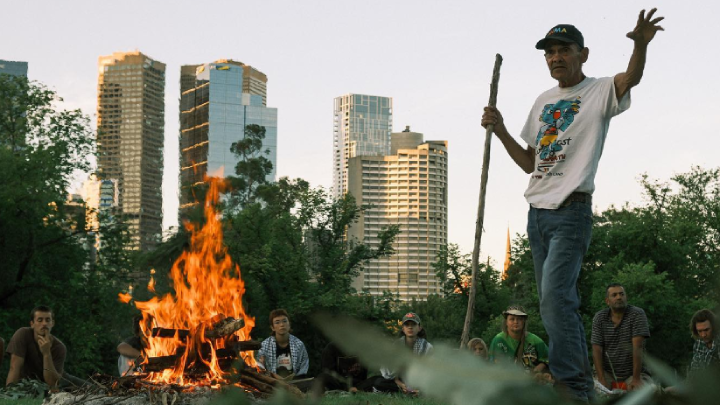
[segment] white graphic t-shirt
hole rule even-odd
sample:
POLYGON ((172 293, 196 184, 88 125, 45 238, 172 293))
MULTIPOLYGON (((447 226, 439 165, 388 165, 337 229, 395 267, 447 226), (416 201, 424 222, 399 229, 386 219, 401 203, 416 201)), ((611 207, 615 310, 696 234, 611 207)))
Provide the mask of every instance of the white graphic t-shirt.
POLYGON ((597 78, 586 77, 582 82, 571 88, 554 87, 540 95, 535 102, 520 135, 536 152, 534 167, 525 196, 528 202, 535 208, 550 209, 557 209, 570 194, 577 191, 592 194, 595 188, 594 181, 611 118, 628 109, 631 103, 629 91, 619 103, 615 94, 614 77, 597 78))

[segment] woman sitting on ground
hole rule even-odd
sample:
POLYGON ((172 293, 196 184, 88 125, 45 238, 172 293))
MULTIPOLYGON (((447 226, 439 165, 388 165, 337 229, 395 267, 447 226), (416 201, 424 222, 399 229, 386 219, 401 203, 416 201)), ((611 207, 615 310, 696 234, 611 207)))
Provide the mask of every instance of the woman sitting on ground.
MULTIPOLYGON (((409 312, 403 317, 402 321, 401 338, 396 342, 413 351, 414 355, 428 355, 432 350, 432 345, 426 339, 426 331, 421 325, 419 316, 413 312, 409 312)), ((418 392, 407 386, 401 377, 399 372, 393 371, 386 368, 381 368, 382 377, 378 377, 374 382, 372 387, 373 391, 386 392, 400 392, 411 394, 415 394, 418 392)))
POLYGON ((503 313, 502 331, 494 337, 490 345, 489 358, 491 362, 496 363, 504 361, 514 363, 533 373, 538 380, 552 382, 552 378, 549 373, 548 362, 548 347, 541 338, 527 330, 528 315, 520 305, 509 306, 503 313))
POLYGON ((480 338, 473 338, 467 343, 467 347, 474 355, 479 357, 482 359, 487 361, 489 357, 488 350, 486 343, 480 338))

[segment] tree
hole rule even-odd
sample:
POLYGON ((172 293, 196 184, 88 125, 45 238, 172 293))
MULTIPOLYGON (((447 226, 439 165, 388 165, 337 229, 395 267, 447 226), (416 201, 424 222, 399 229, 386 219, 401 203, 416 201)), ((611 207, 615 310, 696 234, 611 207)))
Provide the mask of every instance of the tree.
POLYGON ((256 188, 260 185, 268 183, 267 176, 272 172, 273 168, 272 162, 264 156, 270 153, 269 149, 263 150, 263 141, 265 137, 266 131, 265 127, 255 124, 250 124, 245 127, 244 134, 244 138, 236 142, 231 145, 231 151, 240 159, 235 168, 235 176, 231 178, 233 189, 232 196, 238 199, 238 204, 240 208, 254 202, 256 197, 256 188))
POLYGON ((56 326, 53 331, 68 347, 67 370, 71 373, 84 376, 98 370, 112 373, 115 362, 115 348, 123 330, 130 330, 130 317, 115 297, 121 285, 126 285, 129 260, 122 244, 123 232, 120 226, 104 229, 105 247, 95 263, 88 247, 96 241, 85 225, 85 207, 66 203, 68 188, 73 172, 90 170, 88 158, 94 151, 94 137, 89 125, 89 119, 78 110, 59 110, 62 101, 55 93, 44 86, 21 77, 0 75, 0 195, 0 254, 3 264, 0 280, 0 335, 8 337, 19 327, 28 325, 30 309, 39 304, 50 305, 55 311, 56 326))
MULTIPOLYGON (((441 248, 437 256, 437 261, 433 264, 438 278, 443 284, 444 297, 429 296, 426 302, 413 302, 407 307, 408 311, 413 308, 421 315, 424 323, 436 338, 452 341, 454 346, 459 342, 463 328, 470 290, 468 283, 471 278, 471 254, 462 254, 457 244, 450 244, 441 248)), ((507 289, 501 285, 499 272, 488 264, 481 263, 478 267, 475 305, 473 318, 474 322, 471 326, 470 333, 474 336, 481 336, 483 332, 487 330, 489 322, 507 306, 509 297, 507 289)))
POLYGON ((70 243, 72 238, 84 233, 84 211, 75 216, 66 205, 67 189, 74 171, 86 171, 90 168, 88 158, 94 151, 93 139, 88 120, 79 110, 59 111, 53 107, 53 103, 62 101, 55 93, 40 84, 30 82, 25 78, 1 74, 0 81, 0 183, 4 185, 0 189, 0 256, 4 260, 0 291, 0 306, 17 294, 29 288, 37 287, 40 282, 36 275, 39 269, 38 258, 55 247, 70 243))

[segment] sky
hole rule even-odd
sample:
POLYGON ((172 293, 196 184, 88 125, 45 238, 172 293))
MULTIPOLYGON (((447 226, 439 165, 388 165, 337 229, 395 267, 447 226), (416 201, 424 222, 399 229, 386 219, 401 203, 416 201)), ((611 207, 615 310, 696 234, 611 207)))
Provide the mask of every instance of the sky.
MULTIPOLYGON (((717 167, 720 160, 711 140, 720 123, 720 80, 717 76, 720 54, 717 26, 720 2, 662 0, 651 3, 624 0, 560 2, 555 3, 520 0, 502 2, 405 0, 202 1, 67 1, 0 0, 0 59, 29 62, 29 77, 57 90, 67 108, 81 108, 96 124, 98 57, 120 51, 138 51, 166 64, 165 164, 163 185, 164 229, 176 226, 179 118, 178 106, 180 66, 230 58, 249 64, 268 75, 267 105, 278 109, 278 175, 305 179, 314 186, 331 187, 332 179, 333 98, 349 93, 393 97, 395 133, 409 126, 428 140, 449 141, 449 240, 468 254, 473 248, 485 131, 480 125, 482 109, 487 103, 495 53, 503 56, 497 105, 516 139, 534 101, 541 92, 555 86, 541 53, 533 47, 554 24, 572 23, 582 31, 591 53, 583 71, 590 77, 610 76, 625 70, 634 45, 624 35, 635 26, 640 9, 657 7, 664 28, 650 45, 643 81, 631 91, 632 108, 613 119, 596 179, 593 206, 596 212, 627 203, 637 206, 645 203, 638 180, 642 174, 665 181, 674 174, 688 172, 692 166, 717 167)), ((529 177, 510 160, 499 141, 492 140, 481 257, 503 266, 507 231, 524 235, 528 207, 523 196, 529 177)))

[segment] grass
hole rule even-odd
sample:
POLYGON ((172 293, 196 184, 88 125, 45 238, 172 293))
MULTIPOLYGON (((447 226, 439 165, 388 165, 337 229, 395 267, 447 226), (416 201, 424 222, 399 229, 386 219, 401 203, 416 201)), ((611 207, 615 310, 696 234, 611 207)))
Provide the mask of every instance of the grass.
POLYGON ((21 399, 0 399, 0 405, 39 405, 43 402, 43 398, 25 398, 21 399))
POLYGON ((351 395, 341 395, 330 393, 323 397, 319 404, 324 405, 407 405, 411 404, 416 405, 447 405, 446 403, 440 402, 430 398, 420 397, 415 398, 397 394, 385 394, 359 393, 351 395))
MULTIPOLYGON (((351 395, 341 395, 333 393, 329 393, 322 398, 318 405, 411 405, 448 405, 445 403, 439 402, 429 398, 425 398, 421 397, 417 398, 394 394, 385 394, 359 393, 351 395)), ((0 399, 0 405, 41 405, 44 400, 36 398, 24 398, 15 400, 11 399, 0 399)))

